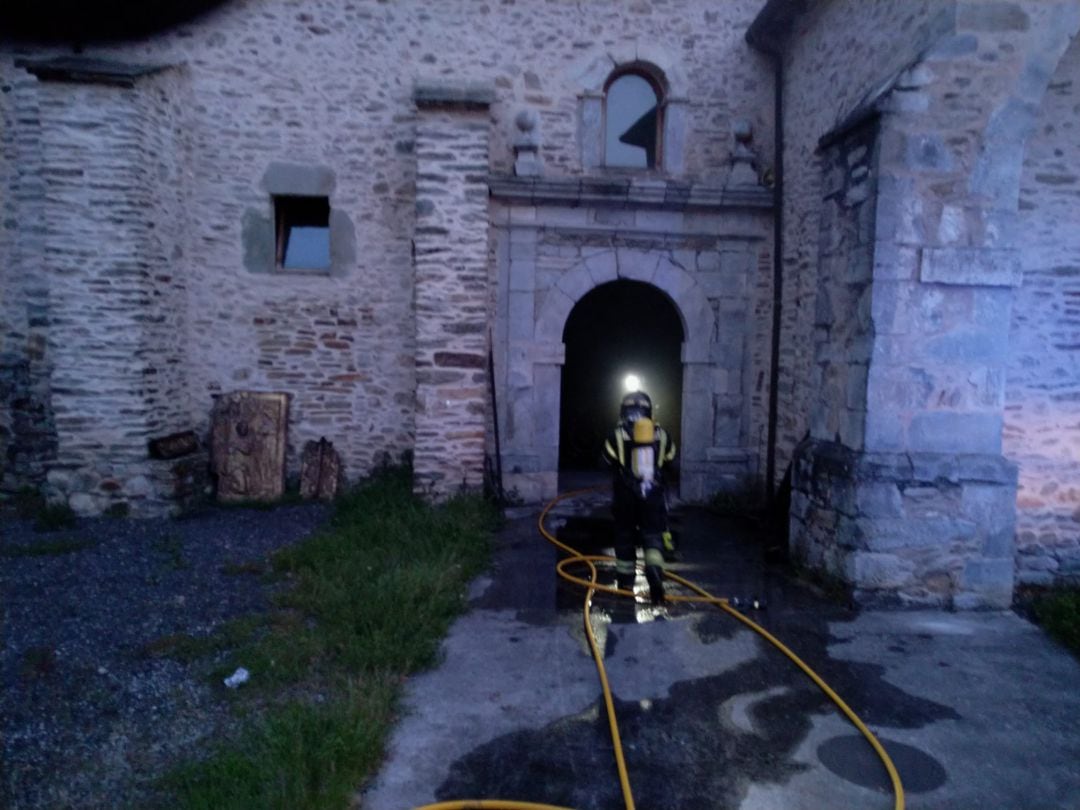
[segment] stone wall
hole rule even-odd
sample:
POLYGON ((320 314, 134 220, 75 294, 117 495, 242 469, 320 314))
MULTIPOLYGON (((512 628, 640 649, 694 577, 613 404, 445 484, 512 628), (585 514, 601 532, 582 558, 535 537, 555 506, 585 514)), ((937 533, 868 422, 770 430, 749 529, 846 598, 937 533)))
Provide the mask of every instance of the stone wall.
POLYGON ((38 487, 43 483, 47 464, 55 456, 56 442, 49 392, 48 323, 48 287, 42 264, 44 183, 41 173, 41 136, 36 79, 7 61, 0 63, 0 113, 3 117, 0 156, 3 180, 3 219, 0 231, 0 491, 14 491, 24 487, 38 487))
POLYGON ((44 182, 42 276, 48 291, 48 347, 51 405, 55 420, 57 457, 49 464, 47 494, 51 500, 66 502, 79 513, 94 514, 113 507, 139 514, 155 514, 165 508, 171 494, 159 484, 171 481, 171 472, 148 460, 148 440, 186 427, 184 251, 186 236, 184 78, 180 70, 137 78, 105 71, 92 83, 42 77, 37 93, 41 120, 40 165, 44 182))
MULTIPOLYGON (((416 343, 413 247, 416 211, 418 121, 413 88, 430 79, 491 86, 489 173, 511 174, 513 119, 525 108, 535 114, 546 176, 576 177, 605 170, 586 167, 579 138, 584 95, 616 65, 640 60, 668 66, 678 95, 668 123, 681 125, 677 174, 721 186, 731 171, 732 121, 750 121, 760 155, 771 154, 771 81, 765 61, 741 39, 761 0, 716 4, 706 0, 569 4, 556 0, 478 4, 469 0, 380 2, 233 0, 177 28, 137 43, 87 44, 82 59, 184 66, 183 131, 190 157, 183 162, 187 243, 162 272, 187 307, 163 308, 141 330, 169 352, 168 335, 182 335, 187 362, 158 369, 163 394, 186 375, 186 393, 168 400, 185 412, 179 421, 206 437, 214 396, 239 389, 290 393, 287 466, 295 478, 302 444, 326 436, 340 450, 348 478, 364 475, 388 455, 397 458, 416 443, 417 358, 427 350, 416 343), (267 185, 268 173, 279 163, 325 178, 333 225, 349 232, 356 248, 352 259, 326 274, 282 272, 271 265, 273 196, 290 190, 267 185)), ((0 70, 22 92, 15 137, 30 144, 39 131, 30 112, 49 91, 12 62, 21 56, 42 59, 66 52, 61 48, 1 45, 0 70)), ((20 161, 17 243, 11 278, 31 278, 36 174, 31 157, 20 161)), ((86 87, 65 96, 68 133, 100 123, 102 100, 86 87)), ((79 245, 90 265, 131 236, 126 220, 97 221, 103 240, 79 245)), ((47 346, 22 387, 48 384, 47 346)), ((84 321, 87 340, 105 342, 113 338, 101 321, 84 321)), ((71 439, 80 428, 67 404, 61 432, 71 439)), ((45 423, 49 393, 43 388, 35 402, 45 423)), ((131 120, 140 101, 118 109, 119 120, 131 120)), ((156 200, 151 209, 163 211, 174 203, 156 200)))
POLYGON ((1014 299, 1010 337, 1010 362, 1007 370, 1004 439, 1005 453, 1019 464, 1017 532, 1017 581, 1043 585, 1080 578, 1080 227, 1080 119, 1076 113, 1080 100, 1080 40, 1074 40, 1050 80, 1025 157, 1020 192, 1020 224, 1026 238, 1022 254, 1023 282, 1014 299))

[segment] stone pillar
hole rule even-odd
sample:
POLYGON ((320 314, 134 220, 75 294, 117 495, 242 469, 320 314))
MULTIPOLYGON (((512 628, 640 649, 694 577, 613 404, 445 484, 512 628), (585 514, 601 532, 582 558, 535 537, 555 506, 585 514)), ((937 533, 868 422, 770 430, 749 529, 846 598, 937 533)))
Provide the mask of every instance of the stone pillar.
POLYGON ((418 112, 416 140, 417 176, 414 264, 416 315, 416 435, 414 457, 414 490, 440 500, 462 489, 479 489, 483 480, 485 437, 490 398, 487 369, 489 293, 488 264, 488 167, 491 91, 486 88, 443 86, 418 86, 414 94, 418 112))
POLYGON ((1002 456, 1004 389, 1013 288, 1019 283, 1017 194, 1024 147, 1052 65, 1078 26, 1075 6, 973 4, 963 4, 957 18, 958 31, 883 89, 883 95, 847 117, 852 124, 823 139, 820 148, 824 163, 815 326, 815 400, 809 438, 798 447, 793 473, 791 544, 794 557, 849 583, 860 601, 969 608, 1009 606, 1014 582, 1016 467, 1002 456), (956 86, 995 87, 972 109, 957 100, 956 86), (1018 55, 1012 60, 983 59, 983 50, 1006 50, 1018 55))
POLYGON ((41 126, 41 172, 44 182, 42 262, 48 282, 48 354, 51 361, 51 398, 57 437, 56 457, 48 469, 46 492, 51 500, 65 502, 80 514, 96 514, 109 509, 136 515, 155 515, 172 509, 173 464, 150 460, 148 440, 188 427, 184 362, 185 210, 183 97, 186 81, 182 71, 150 66, 106 63, 100 60, 58 59, 24 65, 37 76, 41 126))

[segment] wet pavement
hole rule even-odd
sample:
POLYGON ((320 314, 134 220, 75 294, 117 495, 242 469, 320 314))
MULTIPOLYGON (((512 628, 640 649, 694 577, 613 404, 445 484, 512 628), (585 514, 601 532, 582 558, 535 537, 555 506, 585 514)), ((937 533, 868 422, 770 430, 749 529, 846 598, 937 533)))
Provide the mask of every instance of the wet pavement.
MULTIPOLYGON (((827 682, 875 733, 900 772, 908 808, 1080 808, 1080 664, 1035 627, 1013 613, 861 612, 830 598, 766 554, 767 539, 754 523, 683 506, 671 514, 680 542, 680 558, 668 567, 719 596, 740 599, 752 619, 783 641, 827 682)), ((451 627, 440 666, 409 681, 402 713, 381 772, 359 799, 364 810, 402 810, 451 799, 499 799, 548 803, 578 810, 623 810, 623 802, 599 682, 582 626, 583 591, 559 579, 554 570, 560 554, 537 530, 538 510, 520 510, 500 532, 492 572, 473 583, 469 610, 451 627)), ((651 606, 644 578, 639 575, 637 604, 600 594, 593 601, 593 628, 605 657, 636 806, 642 810, 892 808, 894 800, 887 773, 871 747, 814 683, 765 640, 713 606, 651 606)), ((610 553, 611 526, 605 493, 595 493, 563 501, 549 515, 547 528, 584 553, 610 553)))

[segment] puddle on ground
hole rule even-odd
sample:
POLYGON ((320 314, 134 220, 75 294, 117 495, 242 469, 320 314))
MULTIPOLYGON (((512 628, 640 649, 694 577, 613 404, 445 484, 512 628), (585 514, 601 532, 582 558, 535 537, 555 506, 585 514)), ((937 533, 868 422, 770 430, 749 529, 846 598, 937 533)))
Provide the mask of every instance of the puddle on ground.
MULTIPOLYGON (((751 783, 782 783, 809 766, 792 759, 809 732, 812 716, 836 709, 828 698, 780 652, 762 641, 756 658, 715 675, 676 682, 666 695, 635 701, 618 700, 619 684, 613 681, 618 721, 636 804, 650 810, 738 805, 751 783), (726 708, 745 695, 745 723, 725 722, 726 708)), ((906 693, 883 680, 884 666, 829 659, 830 623, 850 621, 858 614, 844 606, 826 601, 799 583, 775 560, 766 560, 764 544, 751 527, 695 510, 672 516, 681 541, 680 558, 669 566, 719 596, 762 599, 767 609, 746 614, 792 647, 869 725, 911 729, 958 716, 953 709, 906 693)), ((585 810, 621 810, 623 803, 608 726, 597 686, 598 702, 581 715, 568 716, 544 728, 513 732, 472 750, 451 765, 450 774, 435 794, 440 801, 473 798, 543 802, 585 810)), ((554 623, 582 609, 581 590, 556 578, 554 549, 537 536, 536 543, 515 546, 510 577, 496 580, 476 607, 515 607, 523 621, 554 623)), ((596 510, 590 514, 560 518, 559 537, 584 553, 609 553, 611 520, 596 510)), ((618 648, 618 625, 665 618, 669 608, 642 610, 598 594, 593 609, 612 625, 606 652, 610 658, 618 648)), ((693 633, 705 645, 744 631, 738 622, 712 607, 675 607, 671 615, 700 611, 693 633)), ((920 774, 912 790, 945 778, 938 762, 914 749, 892 742, 888 748, 920 774)), ((824 764, 844 779, 854 779, 858 772, 837 772, 833 754, 850 756, 845 743, 828 742, 819 749, 824 764)), ((850 748, 876 760, 872 747, 860 737, 850 748)), ((652 664, 664 667, 662 654, 652 664)))
MULTIPOLYGON (((834 737, 817 746, 817 757, 828 770, 846 780, 860 786, 882 791, 892 791, 892 785, 885 767, 861 733, 834 737)), ((943 785, 947 778, 946 771, 939 761, 917 748, 879 736, 878 740, 885 749, 901 777, 905 793, 922 793, 931 791, 943 785)))

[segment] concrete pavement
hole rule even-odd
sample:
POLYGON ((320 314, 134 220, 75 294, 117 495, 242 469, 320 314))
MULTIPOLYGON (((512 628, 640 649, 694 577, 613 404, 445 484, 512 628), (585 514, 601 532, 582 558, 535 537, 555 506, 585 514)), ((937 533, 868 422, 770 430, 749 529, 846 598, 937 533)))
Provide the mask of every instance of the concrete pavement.
MULTIPOLYGON (((831 599, 794 576, 783 564, 767 560, 753 524, 685 507, 673 512, 683 557, 671 568, 720 596, 764 599, 766 609, 746 612, 804 658, 874 731, 900 771, 909 808, 1080 808, 1080 662, 1014 613, 860 612, 831 599)), ((582 593, 555 577, 556 550, 536 530, 537 511, 525 510, 499 534, 493 571, 472 584, 469 611, 452 626, 439 667, 411 679, 383 769, 359 798, 363 810, 404 810, 437 800, 495 798, 549 803, 579 810, 621 810, 623 806, 596 670, 586 644, 581 615, 582 593)), ((815 685, 771 645, 714 607, 660 607, 597 596, 592 615, 613 691, 635 802, 640 810, 727 808, 746 810, 894 807, 888 776, 870 746, 815 685)), ((548 521, 564 541, 583 551, 601 551, 611 543, 606 496, 598 493, 562 502, 548 521)))

